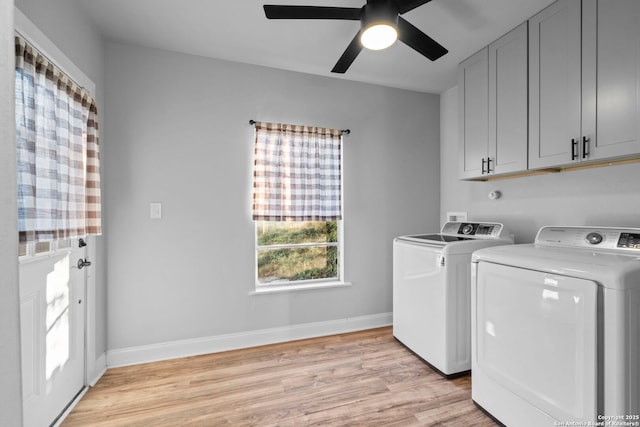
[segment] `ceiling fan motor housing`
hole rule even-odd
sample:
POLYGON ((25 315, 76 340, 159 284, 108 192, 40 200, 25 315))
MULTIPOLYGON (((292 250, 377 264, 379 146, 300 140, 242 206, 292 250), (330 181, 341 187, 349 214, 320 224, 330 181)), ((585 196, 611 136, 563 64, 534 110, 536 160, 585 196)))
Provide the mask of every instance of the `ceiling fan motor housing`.
POLYGON ((397 29, 398 21, 398 8, 389 0, 368 0, 366 5, 361 10, 361 14, 360 18, 361 22, 361 29, 364 30, 373 25, 382 24, 390 25, 397 29))

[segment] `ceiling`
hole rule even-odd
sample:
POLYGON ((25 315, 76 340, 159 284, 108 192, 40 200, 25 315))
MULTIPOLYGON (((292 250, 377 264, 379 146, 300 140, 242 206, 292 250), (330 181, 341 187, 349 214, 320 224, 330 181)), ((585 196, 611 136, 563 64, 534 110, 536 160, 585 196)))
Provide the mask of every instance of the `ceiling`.
POLYGON ((335 74, 330 71, 359 28, 359 21, 300 20, 267 20, 262 9, 264 3, 271 4, 362 7, 364 0, 110 0, 77 0, 107 40, 245 63, 431 93, 439 93, 455 85, 457 64, 550 4, 554 0, 434 0, 403 15, 405 19, 426 33, 448 49, 449 53, 434 63, 400 42, 383 51, 363 50, 345 74, 335 74))

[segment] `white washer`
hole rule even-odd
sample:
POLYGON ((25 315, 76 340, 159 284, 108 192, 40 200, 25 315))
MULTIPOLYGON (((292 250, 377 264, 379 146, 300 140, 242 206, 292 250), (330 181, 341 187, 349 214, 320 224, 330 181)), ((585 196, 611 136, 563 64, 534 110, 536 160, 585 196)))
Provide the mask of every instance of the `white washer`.
POLYGON ((394 239, 393 250, 393 334, 397 339, 446 376, 468 371, 471 366, 470 343, 470 275, 471 255, 475 250, 486 247, 513 243, 513 239, 501 223, 447 222, 438 234, 404 236, 394 239))
POLYGON ((640 425, 640 229, 577 227, 544 227, 539 230, 534 244, 523 244, 478 250, 472 257, 472 399, 480 406, 507 426, 536 426, 581 425, 585 426, 640 425))

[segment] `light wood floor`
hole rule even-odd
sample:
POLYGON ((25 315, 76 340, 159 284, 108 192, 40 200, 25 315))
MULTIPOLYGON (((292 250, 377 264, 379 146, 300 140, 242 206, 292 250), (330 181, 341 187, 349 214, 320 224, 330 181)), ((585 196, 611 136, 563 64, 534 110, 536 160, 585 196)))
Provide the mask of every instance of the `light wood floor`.
POLYGON ((371 330, 147 364, 109 369, 96 385, 83 398, 63 423, 63 427, 84 426, 366 426, 495 426, 494 422, 473 405, 470 396, 470 376, 447 381, 393 338, 391 327, 371 330))

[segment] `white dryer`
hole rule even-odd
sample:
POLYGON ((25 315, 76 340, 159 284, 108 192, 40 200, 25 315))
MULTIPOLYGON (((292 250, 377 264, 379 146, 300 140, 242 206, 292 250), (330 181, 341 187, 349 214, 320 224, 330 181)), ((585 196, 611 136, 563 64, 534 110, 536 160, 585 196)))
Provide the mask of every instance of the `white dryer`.
POLYGON ((609 425, 640 425, 640 229, 577 227, 543 227, 538 232, 535 243, 483 249, 473 254, 472 263, 472 399, 498 420, 508 426, 609 425))
POLYGON ((471 255, 477 249, 498 245, 511 244, 514 240, 502 223, 446 222, 440 233, 397 237, 393 245, 393 333, 396 338, 419 356, 446 376, 468 372, 471 366, 470 305, 470 277, 471 255))

